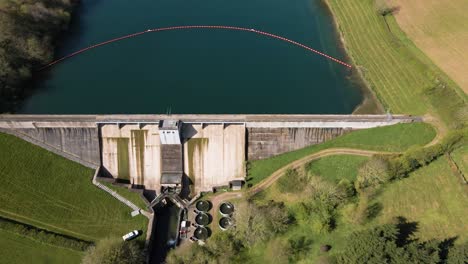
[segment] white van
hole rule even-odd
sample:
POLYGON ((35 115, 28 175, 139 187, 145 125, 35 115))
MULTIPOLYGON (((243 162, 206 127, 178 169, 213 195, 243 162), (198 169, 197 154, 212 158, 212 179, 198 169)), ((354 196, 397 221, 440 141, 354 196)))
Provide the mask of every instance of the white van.
POLYGON ((122 237, 124 241, 127 241, 132 239, 138 236, 139 235, 139 231, 137 230, 135 230, 127 234, 122 237))

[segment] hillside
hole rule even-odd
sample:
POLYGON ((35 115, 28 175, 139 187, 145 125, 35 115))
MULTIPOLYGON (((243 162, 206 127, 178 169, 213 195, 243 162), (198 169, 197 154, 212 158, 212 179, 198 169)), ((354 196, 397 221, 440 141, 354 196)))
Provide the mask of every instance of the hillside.
POLYGON ((452 0, 448 1, 432 0, 390 0, 390 3, 398 8, 395 16, 399 25, 412 41, 436 64, 466 92, 464 93, 468 93, 468 75, 466 69, 468 69, 468 53, 466 48, 468 44, 468 15, 466 11, 468 8, 468 1, 464 0, 452 0))
POLYGON ((57 37, 68 25, 75 0, 58 0, 54 1, 42 0, 0 0, 0 112, 13 111, 17 102, 29 91, 28 82, 32 77, 34 68, 44 64, 53 58, 54 41, 57 37))
MULTIPOLYGON (((22 243, 28 246, 23 249, 23 253, 32 258, 38 258, 38 263, 64 263, 62 259, 67 258, 69 263, 77 262, 82 256, 82 252, 70 249, 65 244, 62 249, 56 247, 62 244, 54 242, 55 237, 43 233, 24 232, 25 228, 44 230, 51 233, 77 240, 95 243, 106 237, 113 236, 118 237, 132 230, 141 230, 144 234, 139 238, 144 240, 148 219, 142 215, 132 218, 130 214, 132 210, 92 184, 93 170, 82 166, 15 137, 0 133, 0 177, 2 181, 0 188, 0 220, 5 219, 23 226, 13 230, 9 225, 0 225, 0 231, 8 231, 10 235, 6 236, 0 236, 0 245, 8 244, 10 249, 7 254, 2 252, 2 257, 9 259, 16 259, 19 251, 18 243, 22 243), (66 255, 67 250, 72 253, 66 255)), ((137 196, 133 193, 126 194, 122 187, 119 192, 136 200, 137 196)), ((17 258, 20 264, 26 258, 17 258)))

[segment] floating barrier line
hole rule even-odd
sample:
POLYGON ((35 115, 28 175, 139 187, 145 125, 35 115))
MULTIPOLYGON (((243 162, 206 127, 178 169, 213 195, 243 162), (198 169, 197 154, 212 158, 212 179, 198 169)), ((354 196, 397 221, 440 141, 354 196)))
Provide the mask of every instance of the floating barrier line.
POLYGON ((333 57, 312 48, 300 43, 286 38, 281 36, 259 30, 239 27, 232 26, 212 25, 214 26, 206 25, 189 25, 187 26, 176 26, 159 28, 153 29, 149 29, 145 31, 135 33, 112 39, 87 47, 74 52, 51 62, 39 69, 41 71, 61 62, 65 60, 78 55, 92 49, 112 43, 120 41, 126 39, 133 38, 144 34, 156 32, 177 30, 196 29, 218 29, 231 30, 251 32, 257 34, 273 38, 284 41, 307 50, 311 52, 315 53, 326 58, 349 68, 351 68, 351 65, 333 57))

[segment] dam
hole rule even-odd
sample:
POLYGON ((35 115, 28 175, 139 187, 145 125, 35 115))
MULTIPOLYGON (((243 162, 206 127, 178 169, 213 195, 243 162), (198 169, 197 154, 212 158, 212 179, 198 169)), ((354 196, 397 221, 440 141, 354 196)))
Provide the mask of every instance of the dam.
POLYGON ((189 188, 191 198, 202 192, 211 192, 215 188, 231 186, 233 182, 245 181, 246 174, 245 161, 266 158, 330 140, 353 130, 420 121, 420 118, 402 115, 0 115, 0 131, 14 135, 62 156, 92 168, 101 168, 101 173, 105 176, 129 183, 136 188, 142 188, 160 193, 164 190, 180 191, 182 184, 189 188))

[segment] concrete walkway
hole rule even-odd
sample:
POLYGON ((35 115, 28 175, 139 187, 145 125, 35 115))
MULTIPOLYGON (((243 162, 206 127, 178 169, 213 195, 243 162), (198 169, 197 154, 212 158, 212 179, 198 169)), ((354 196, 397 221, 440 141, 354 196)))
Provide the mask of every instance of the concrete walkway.
POLYGON ((133 203, 119 194, 115 191, 102 184, 97 181, 97 176, 99 172, 99 168, 96 170, 92 181, 95 186, 106 192, 124 204, 129 207, 134 211, 138 211, 147 217, 149 216, 149 212, 148 215, 142 212, 146 212, 133 203))

